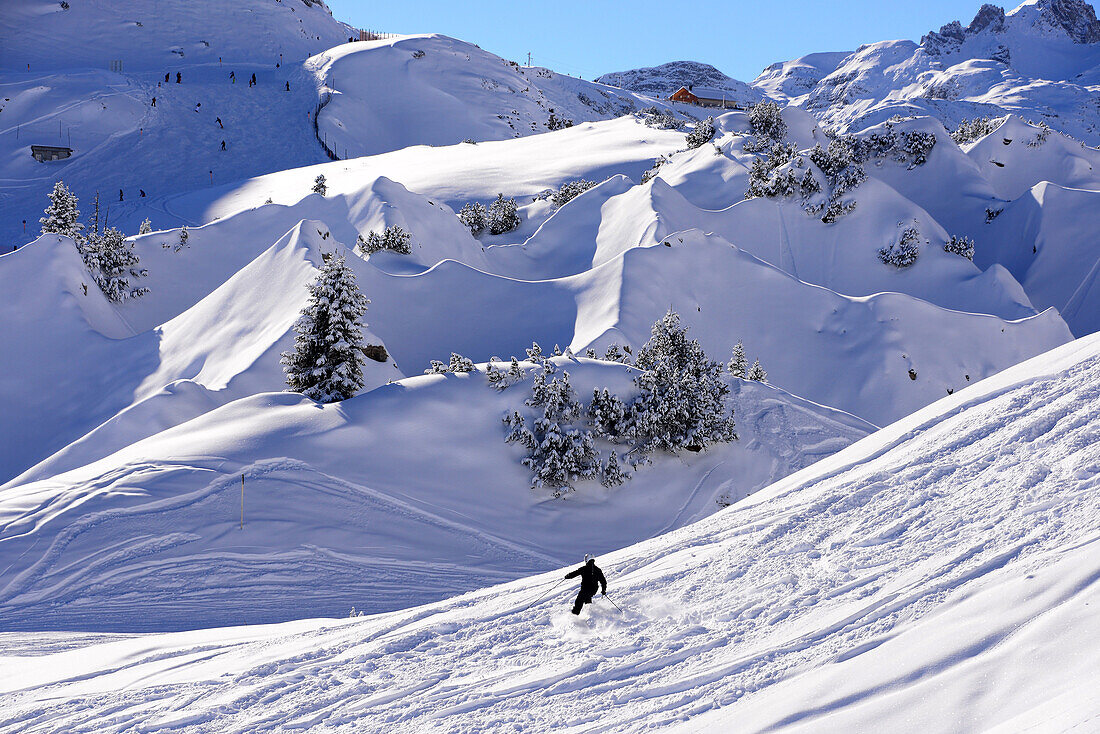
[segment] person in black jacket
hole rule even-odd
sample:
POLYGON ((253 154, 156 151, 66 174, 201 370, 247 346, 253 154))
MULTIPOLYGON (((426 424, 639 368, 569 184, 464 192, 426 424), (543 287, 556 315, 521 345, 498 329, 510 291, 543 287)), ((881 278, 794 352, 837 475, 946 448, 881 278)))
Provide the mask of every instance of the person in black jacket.
POLYGON ((606 594, 606 580, 600 568, 596 566, 594 558, 588 557, 584 565, 566 575, 565 580, 581 576, 581 585, 579 593, 572 609, 573 614, 578 615, 585 604, 591 603, 598 587, 601 587, 601 594, 606 594))

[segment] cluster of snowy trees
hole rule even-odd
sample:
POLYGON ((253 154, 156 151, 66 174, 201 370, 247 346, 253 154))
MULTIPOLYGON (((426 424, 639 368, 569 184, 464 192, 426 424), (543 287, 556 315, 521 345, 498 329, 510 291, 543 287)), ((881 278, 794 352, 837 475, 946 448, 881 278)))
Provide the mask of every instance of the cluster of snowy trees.
MULTIPOLYGON (((117 303, 147 294, 148 288, 130 283, 147 275, 147 271, 139 267, 140 263, 132 242, 127 242, 124 234, 115 227, 107 227, 105 217, 102 229, 100 225, 98 193, 95 199, 92 226, 87 235, 84 234, 85 227, 79 220, 78 198, 59 180, 49 195, 50 203, 44 211, 45 216, 40 219, 42 234, 53 233, 71 237, 82 259, 97 285, 109 301, 117 303)), ((149 223, 146 219, 143 228, 149 223)))
POLYGON ((468 373, 475 370, 473 361, 456 353, 452 353, 448 364, 437 360, 431 360, 429 369, 425 370, 424 374, 468 373))
POLYGON ((930 132, 916 131, 897 132, 894 128, 893 122, 888 121, 883 125, 881 130, 870 133, 864 136, 838 136, 838 140, 850 148, 850 155, 852 159, 861 164, 873 159, 887 158, 906 165, 910 168, 924 164, 936 143, 936 136, 930 132))
MULTIPOLYGON (((696 340, 689 340, 677 314, 671 310, 653 326, 650 339, 637 353, 634 383, 637 392, 628 403, 605 388, 596 387, 587 406, 580 403, 564 370, 559 376, 555 363, 544 356, 536 343, 528 351, 528 359, 538 366, 526 406, 535 410, 532 416, 513 411, 502 418, 508 431, 505 441, 522 445, 528 452, 523 464, 532 470, 532 488, 550 488, 556 497, 571 489, 575 481, 597 478, 606 486, 615 486, 629 477, 624 462, 637 468, 655 451, 701 450, 712 444, 736 439, 733 415, 723 404, 729 389, 722 378, 723 366, 709 359, 696 340), (596 449, 597 441, 611 447, 603 456, 596 449)), ((489 365, 489 383, 500 389, 524 381, 524 369, 514 357, 508 371, 489 365)), ((608 349, 609 359, 629 363, 630 349, 608 349)))
POLYGON ((550 199, 555 205, 560 207, 580 194, 597 185, 598 183, 584 179, 577 179, 563 183, 559 189, 551 194, 550 199))
POLYGON ((560 130, 574 126, 574 121, 571 119, 558 116, 552 108, 549 111, 549 115, 547 123, 547 128, 552 131, 560 130))
POLYGON ((1040 121, 1037 125, 1029 122, 1029 123, 1038 128, 1035 138, 1026 142, 1027 147, 1039 148, 1049 137, 1051 129, 1045 121, 1040 121))
POLYGON ((767 382, 767 374, 761 365, 759 360, 755 360, 750 368, 745 352, 742 341, 740 339, 733 348, 731 358, 726 368, 729 373, 738 378, 762 382, 767 382))
POLYGON ((743 146, 744 151, 752 153, 765 153, 770 151, 777 145, 785 144, 788 128, 781 114, 781 109, 777 103, 770 101, 763 101, 750 107, 748 115, 752 136, 743 146))
POLYGON ((697 123, 693 129, 686 136, 686 142, 688 149, 693 149, 698 148, 712 140, 716 132, 714 125, 714 119, 711 115, 697 123))
POLYGON ((682 126, 680 122, 671 111, 658 109, 655 105, 641 109, 638 113, 643 123, 652 128, 661 130, 672 129, 678 129, 682 126))
POLYGON ((356 247, 363 253, 368 255, 385 250, 401 254, 411 254, 412 250, 409 242, 410 234, 398 225, 393 225, 385 229, 381 235, 374 231, 370 231, 365 239, 362 235, 358 235, 356 247))
POLYGON ((994 131, 1003 121, 1004 117, 991 118, 986 116, 978 118, 961 120, 957 128, 950 133, 953 140, 960 145, 975 141, 994 131))
POLYGON ((310 298, 293 327, 296 334, 294 351, 283 352, 282 360, 288 388, 320 402, 330 403, 353 397, 363 385, 362 367, 364 362, 360 319, 370 302, 359 290, 354 273, 347 265, 343 256, 333 254, 324 264, 316 279, 308 285, 310 298))
POLYGON ((920 231, 915 227, 908 227, 902 231, 898 239, 880 249, 877 254, 882 262, 900 269, 908 267, 915 263, 919 256, 920 231))
POLYGON ((943 247, 946 252, 958 255, 972 261, 975 253, 974 246, 974 241, 965 236, 951 235, 943 247))
POLYGON ((641 178, 641 183, 646 183, 653 179, 658 174, 661 167, 670 161, 670 157, 664 155, 660 155, 655 159, 651 168, 643 172, 641 178))
POLYGON ((773 144, 766 156, 756 157, 751 167, 745 199, 758 197, 781 198, 799 197, 807 214, 820 217, 823 222, 830 223, 853 210, 856 204, 854 200, 845 197, 867 178, 862 166, 855 160, 848 139, 832 139, 827 149, 817 145, 811 149, 800 153, 792 143, 782 142, 773 144))
POLYGON ((463 224, 470 229, 473 236, 477 237, 487 230, 493 235, 503 234, 514 230, 519 227, 520 221, 517 204, 514 198, 506 198, 499 193, 497 198, 488 208, 477 202, 469 202, 461 208, 457 216, 463 224))

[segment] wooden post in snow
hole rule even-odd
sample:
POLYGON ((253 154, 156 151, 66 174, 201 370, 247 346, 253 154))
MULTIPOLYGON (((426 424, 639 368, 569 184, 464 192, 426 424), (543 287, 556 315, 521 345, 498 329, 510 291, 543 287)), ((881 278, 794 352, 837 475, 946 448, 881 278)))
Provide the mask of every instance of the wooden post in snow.
POLYGON ((240 529, 243 530, 244 510, 244 490, 245 478, 243 473, 241 479, 242 480, 241 487, 241 510, 240 529))

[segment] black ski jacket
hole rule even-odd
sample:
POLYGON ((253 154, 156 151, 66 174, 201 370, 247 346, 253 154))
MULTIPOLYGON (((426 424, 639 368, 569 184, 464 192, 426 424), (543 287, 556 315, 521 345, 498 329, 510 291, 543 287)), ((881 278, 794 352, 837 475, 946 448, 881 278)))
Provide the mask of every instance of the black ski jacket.
POLYGON ((567 574, 564 578, 569 579, 580 576, 581 580, 581 592, 589 596, 594 595, 598 587, 601 587, 601 593, 606 593, 606 580, 600 568, 595 565, 595 562, 590 560, 586 564, 567 574))

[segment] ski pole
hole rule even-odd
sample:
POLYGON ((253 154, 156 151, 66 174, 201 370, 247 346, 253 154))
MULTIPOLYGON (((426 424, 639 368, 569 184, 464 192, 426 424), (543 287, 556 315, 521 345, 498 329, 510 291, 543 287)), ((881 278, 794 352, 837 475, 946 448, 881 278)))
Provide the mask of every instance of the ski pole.
POLYGON ((551 588, 545 591, 536 599, 521 610, 519 611, 525 611, 535 604, 539 602, 562 583, 567 579, 563 579, 558 580, 551 588))
POLYGON ((616 609, 622 613, 623 613, 623 611, 604 591, 603 597, 609 601, 616 609))

